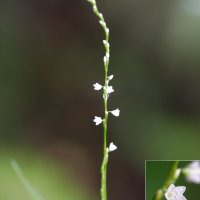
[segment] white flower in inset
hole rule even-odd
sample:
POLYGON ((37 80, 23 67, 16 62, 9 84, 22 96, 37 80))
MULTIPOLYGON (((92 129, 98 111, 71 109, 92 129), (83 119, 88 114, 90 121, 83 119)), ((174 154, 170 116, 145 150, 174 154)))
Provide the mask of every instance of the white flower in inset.
POLYGON ((119 109, 115 109, 117 110, 110 111, 113 115, 117 117, 118 115, 119 117, 120 111, 119 109))
POLYGON ((112 86, 108 86, 107 89, 107 94, 109 94, 113 92, 114 92, 113 87, 112 86))
POLYGON ((165 196, 167 200, 187 200, 183 195, 184 191, 185 193, 186 187, 184 186, 177 186, 176 188, 174 184, 171 184, 167 190, 165 194, 165 196))
POLYGON ((114 76, 115 75, 111 75, 107 77, 109 79, 107 80, 112 80, 114 76))
POLYGON ((95 90, 99 90, 104 86, 99 85, 101 84, 96 83, 94 85, 93 83, 94 89, 95 90))
POLYGON ((96 115, 94 120, 93 121, 97 124, 95 125, 100 125, 98 124, 102 123, 102 121, 103 121, 101 117, 97 117, 96 115))
POLYGON ((182 171, 185 176, 185 177, 188 182, 192 182, 198 184, 200 184, 200 162, 198 161, 195 161, 191 162, 188 166, 187 164, 186 168, 183 168, 182 171))
POLYGON ((110 143, 108 150, 109 152, 113 151, 117 149, 117 146, 112 143, 114 142, 110 143))

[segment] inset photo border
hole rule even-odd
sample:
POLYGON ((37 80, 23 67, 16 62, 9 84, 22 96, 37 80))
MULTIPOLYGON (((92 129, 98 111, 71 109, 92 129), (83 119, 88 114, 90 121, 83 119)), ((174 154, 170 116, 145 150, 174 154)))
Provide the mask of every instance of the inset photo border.
POLYGON ((145 200, 191 200, 189 199, 196 200, 200 200, 200 160, 145 160, 145 200))

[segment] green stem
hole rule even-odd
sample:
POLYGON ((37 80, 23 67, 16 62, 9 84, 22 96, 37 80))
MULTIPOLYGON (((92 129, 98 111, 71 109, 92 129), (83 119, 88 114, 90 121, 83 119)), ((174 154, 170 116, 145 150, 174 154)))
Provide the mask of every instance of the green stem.
POLYGON ((106 188, 106 168, 108 160, 108 152, 107 152, 104 157, 103 160, 101 168, 102 179, 101 180, 101 191, 100 189, 101 193, 101 198, 102 200, 106 200, 107 199, 106 188))
POLYGON ((182 170, 178 169, 177 168, 179 161, 174 161, 174 162, 172 166, 169 174, 163 185, 155 194, 152 199, 153 200, 161 200, 166 192, 166 191, 169 187, 170 185, 175 183, 179 177, 180 173, 180 171, 182 170))
MULTIPOLYGON (((108 99, 107 94, 108 96, 107 91, 108 83, 107 79, 108 63, 107 61, 105 67, 104 65, 105 73, 105 77, 104 94, 104 100, 105 116, 103 125, 104 129, 104 158, 107 157, 107 161, 104 163, 103 161, 104 165, 104 172, 105 176, 104 181, 104 196, 100 198, 103 200, 107 200, 107 167, 108 157, 108 153, 106 149, 107 147, 107 122, 108 118, 107 103, 107 97, 108 99)), ((106 52, 107 54, 108 50, 106 47, 106 52)), ((105 38, 108 39, 108 37, 105 38)), ((102 175, 103 177, 103 174, 102 175)))
POLYGON ((105 116, 103 124, 104 132, 104 158, 102 163, 103 169, 103 171, 101 171, 102 175, 102 182, 101 189, 105 192, 101 193, 101 199, 103 200, 107 200, 107 167, 108 157, 108 153, 106 149, 107 147, 107 122, 108 118, 107 105, 107 91, 106 93, 108 85, 107 78, 107 66, 105 66, 105 83, 103 93, 104 91, 104 104, 105 112, 105 116), (106 162, 105 160, 106 158, 106 162))
MULTIPOLYGON (((108 96, 107 92, 108 84, 109 80, 107 80, 107 75, 109 60, 109 56, 108 57, 108 59, 106 56, 106 61, 104 61, 105 77, 105 84, 103 88, 104 98, 105 117, 103 121, 104 137, 104 141, 103 156, 103 160, 101 168, 101 187, 100 191, 101 195, 101 200, 107 200, 107 186, 106 188, 107 182, 107 166, 108 160, 107 141, 107 121, 108 117, 107 104, 107 100, 108 96)), ((106 25, 102 14, 100 13, 99 12, 96 5, 96 1, 94 0, 88 0, 93 6, 93 10, 95 13, 99 18, 102 26, 105 32, 105 34, 107 45, 103 44, 105 45, 105 56, 110 54, 109 53, 109 47, 108 43, 109 35, 109 30, 108 30, 106 25)))

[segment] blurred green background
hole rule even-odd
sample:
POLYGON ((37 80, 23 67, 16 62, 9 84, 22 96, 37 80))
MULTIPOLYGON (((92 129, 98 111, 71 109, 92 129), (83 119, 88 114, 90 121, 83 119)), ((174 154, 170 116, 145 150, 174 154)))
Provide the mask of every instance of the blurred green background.
MULTIPOLYGON (((169 173, 173 164, 173 161, 146 161, 146 200, 151 200, 158 189, 160 189, 164 183, 164 182, 168 176, 169 173)), ((185 176, 181 173, 178 179, 174 185, 177 187, 178 186, 185 186, 186 188, 186 190, 183 195, 187 198, 185 199, 199 199, 200 197, 199 191, 200 185, 198 184, 192 183, 188 183, 185 178, 185 176)), ((178 168, 183 168, 187 165, 193 161, 180 161, 178 165, 178 168)), ((163 200, 167 198, 163 197, 163 200)))
MULTIPOLYGON (((95 115, 103 117, 103 104, 102 93, 93 90, 93 84, 97 82, 103 85, 104 79, 103 57, 105 52, 102 41, 105 37, 97 18, 93 12, 91 4, 84 0, 17 0, 0 0, 0 156, 0 199, 8 200, 15 199, 28 199, 24 190, 9 164, 10 158, 15 158, 29 181, 33 184, 46 199, 66 199, 99 199, 100 177, 100 168, 103 150, 103 130, 101 125, 95 126, 93 120, 95 115)), ((120 1, 112 0, 98 0, 97 4, 100 12, 102 12, 110 32, 111 55, 108 75, 114 74, 114 78, 111 82, 115 92, 110 95, 108 103, 108 110, 119 108, 121 111, 119 119, 110 115, 108 123, 108 143, 113 142, 119 147, 110 157, 108 167, 108 198, 118 200, 144 199, 145 190, 145 160, 186 159, 198 159, 200 133, 200 35, 200 15, 199 2, 194 0, 169 1, 127 0, 120 1)))

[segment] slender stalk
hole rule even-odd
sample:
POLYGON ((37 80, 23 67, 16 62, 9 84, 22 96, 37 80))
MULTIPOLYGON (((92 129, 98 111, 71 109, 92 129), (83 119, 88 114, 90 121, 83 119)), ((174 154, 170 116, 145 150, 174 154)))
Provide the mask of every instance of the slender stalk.
POLYGON ((104 158, 102 163, 103 167, 103 171, 101 172, 102 174, 102 183, 101 187, 104 192, 101 195, 101 199, 103 200, 107 200, 107 167, 108 157, 108 153, 106 149, 107 147, 107 121, 108 117, 107 106, 107 96, 106 92, 108 84, 107 79, 107 66, 105 66, 105 77, 104 100, 105 116, 103 124, 104 132, 104 158), (105 162, 104 160, 105 158, 105 162))
MULTIPOLYGON (((117 147, 112 143, 111 142, 109 148, 107 148, 107 122, 108 118, 107 103, 108 98, 110 93, 114 91, 112 88, 112 86, 108 86, 109 81, 113 78, 113 74, 109 77, 107 76, 110 53, 109 46, 110 48, 110 46, 108 42, 109 36, 109 30, 107 27, 102 14, 98 11, 95 0, 88 0, 93 6, 93 10, 100 20, 99 22, 103 28, 105 32, 105 40, 103 40, 103 43, 105 47, 105 55, 103 59, 104 63, 105 77, 105 82, 104 86, 102 86, 98 84, 94 84, 94 87, 98 87, 95 89, 98 90, 102 88, 103 87, 104 107, 105 113, 105 117, 103 120, 99 117, 94 116, 96 117, 95 118, 96 125, 101 123, 103 121, 104 138, 103 153, 103 159, 101 167, 101 187, 100 191, 101 195, 101 200, 107 200, 107 169, 108 157, 108 153, 116 149, 117 147)), ((113 115, 118 116, 119 116, 119 109, 114 110, 116 111, 110 111, 113 115)))
MULTIPOLYGON (((108 95, 107 92, 108 84, 107 75, 109 60, 109 56, 108 56, 106 60, 104 56, 104 61, 105 79, 105 84, 103 88, 104 97, 104 101, 105 117, 103 121, 104 137, 103 159, 101 169, 101 187, 100 191, 101 195, 101 200, 107 200, 107 166, 108 160, 107 141, 107 121, 108 117, 107 104, 108 95)), ((95 0, 88 0, 93 6, 93 10, 100 20, 100 24, 101 24, 105 32, 105 35, 107 44, 108 44, 109 32, 109 31, 104 20, 103 15, 98 11, 95 0)), ((105 45, 105 50, 106 55, 109 55, 109 47, 108 45, 105 45)))

